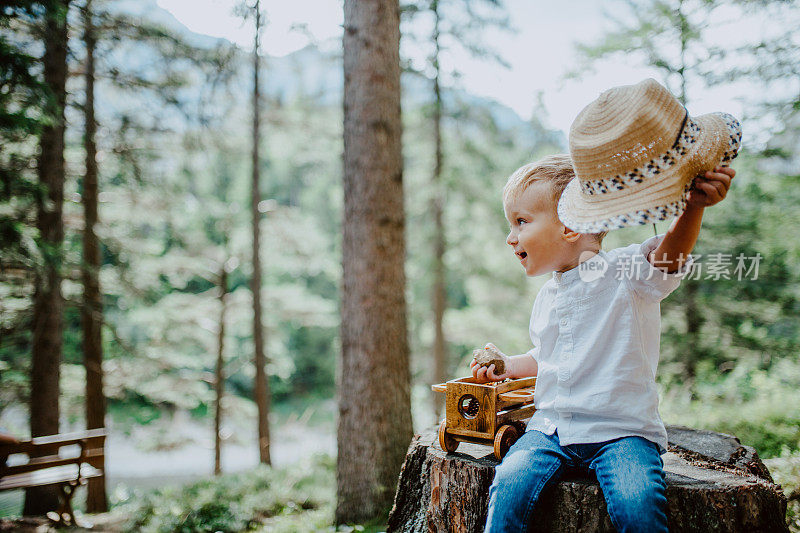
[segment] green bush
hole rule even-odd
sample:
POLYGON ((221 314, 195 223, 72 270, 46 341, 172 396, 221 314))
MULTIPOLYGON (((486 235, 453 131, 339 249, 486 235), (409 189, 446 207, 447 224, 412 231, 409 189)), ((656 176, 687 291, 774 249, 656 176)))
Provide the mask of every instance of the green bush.
POLYGON ((800 412, 796 406, 800 404, 800 362, 784 359, 773 363, 769 369, 761 369, 757 360, 744 360, 728 373, 721 375, 714 369, 704 369, 703 375, 699 375, 696 387, 697 399, 691 399, 688 389, 674 387, 663 392, 660 410, 665 423, 683 425, 731 434, 739 438, 741 442, 754 447, 763 459, 780 455, 784 449, 790 452, 800 451, 800 412))
POLYGON ((275 469, 263 466, 248 472, 227 475, 191 483, 181 487, 168 487, 146 492, 136 492, 123 500, 116 511, 128 517, 126 531, 147 533, 232 532, 258 529, 268 523, 271 530, 280 530, 282 523, 305 524, 312 529, 330 524, 334 494, 334 462, 328 456, 314 456, 305 464, 283 469, 275 469))

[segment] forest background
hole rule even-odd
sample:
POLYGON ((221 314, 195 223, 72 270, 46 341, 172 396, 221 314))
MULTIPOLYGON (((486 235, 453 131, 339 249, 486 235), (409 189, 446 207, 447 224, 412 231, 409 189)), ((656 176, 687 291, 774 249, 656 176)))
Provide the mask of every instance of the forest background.
MULTIPOLYGON (((108 409, 108 486, 112 502, 129 500, 132 488, 203 476, 213 472, 215 376, 220 334, 220 272, 228 276, 224 336, 223 471, 247 470, 258 461, 253 382, 250 195, 252 55, 226 41, 192 33, 151 2, 93 1, 98 27, 95 100, 101 256, 103 387, 108 409)), ((606 60, 641 65, 642 77, 655 75, 687 104, 724 84, 743 102, 744 149, 735 163, 737 176, 727 201, 708 211, 696 250, 702 264, 728 257, 728 277, 701 272, 662 303, 662 357, 658 376, 664 421, 732 433, 769 460, 790 493, 800 482, 800 292, 800 208, 800 67, 799 6, 783 1, 632 1, 616 3, 607 15, 608 32, 599 40, 577 44, 582 62, 564 66, 564 76, 579 79, 606 60), (721 20, 751 19, 754 30, 733 47, 714 41, 721 20), (738 281, 734 268, 738 256, 760 257, 758 271, 738 281)), ((418 431, 438 418, 428 385, 436 380, 435 345, 445 354, 445 378, 466 375, 472 349, 491 341, 508 353, 527 352, 529 307, 544 279, 526 280, 507 247, 499 193, 508 175, 522 163, 566 149, 565 133, 551 125, 541 105, 526 119, 490 98, 474 95, 461 83, 457 66, 434 54, 431 2, 408 3, 403 10, 403 154, 406 216, 408 332, 411 357, 413 422, 418 431), (439 159, 432 124, 438 112, 441 122, 439 159), (437 315, 435 296, 443 290, 445 306, 437 315)), ((335 455, 336 368, 340 345, 342 178, 342 50, 313 43, 285 57, 262 57, 261 228, 262 287, 274 465, 288 465, 315 453, 335 455)), ((42 118, 33 111, 29 122, 3 122, 0 281, 0 429, 28 436, 34 277, 50 257, 36 224, 36 121, 42 118)), ((60 363, 60 430, 84 428, 85 373, 81 331, 85 96, 86 48, 82 2, 74 2, 67 18, 70 30, 66 111, 63 280, 63 353, 60 363)), ((513 31, 498 2, 441 2, 441 49, 461 49, 488 62, 503 62, 503 51, 484 41, 487 29, 513 31)), ((41 57, 40 13, 3 8, 3 49, 41 57)), ((3 113, 16 118, 33 108, 18 70, 4 62, 3 113)), ((654 233, 652 226, 613 231, 604 242, 605 250, 643 240, 654 233)), ((18 514, 20 497, 0 498, 1 514, 18 514)), ((41 69, 34 60, 28 68, 34 86, 41 69)), ((541 98, 532 72, 530 99, 541 98)))

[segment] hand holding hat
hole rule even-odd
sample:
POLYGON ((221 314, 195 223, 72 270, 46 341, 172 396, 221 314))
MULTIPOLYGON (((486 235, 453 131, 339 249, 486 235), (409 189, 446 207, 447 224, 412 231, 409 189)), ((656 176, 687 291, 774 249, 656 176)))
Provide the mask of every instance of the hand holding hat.
POLYGON ((736 156, 741 144, 741 126, 734 117, 725 113, 714 113, 691 117, 687 111, 667 89, 653 79, 647 79, 635 85, 615 87, 606 91, 580 112, 570 128, 569 143, 576 176, 563 192, 558 207, 558 216, 567 227, 582 233, 593 233, 659 221, 682 214, 695 177, 720 166, 727 166, 736 156))
POLYGON ((717 167, 712 171, 708 171, 702 176, 698 176, 693 180, 693 184, 687 195, 687 205, 693 205, 699 207, 705 207, 713 205, 723 200, 727 194, 732 180, 735 175, 735 170, 729 167, 717 167))

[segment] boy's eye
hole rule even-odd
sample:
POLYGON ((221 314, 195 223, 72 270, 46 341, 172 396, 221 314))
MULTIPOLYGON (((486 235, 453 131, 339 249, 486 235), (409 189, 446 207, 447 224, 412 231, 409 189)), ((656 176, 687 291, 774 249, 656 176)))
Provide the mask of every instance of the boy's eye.
POLYGON ((518 225, 521 225, 527 222, 526 220, 522 218, 519 218, 515 220, 518 225))

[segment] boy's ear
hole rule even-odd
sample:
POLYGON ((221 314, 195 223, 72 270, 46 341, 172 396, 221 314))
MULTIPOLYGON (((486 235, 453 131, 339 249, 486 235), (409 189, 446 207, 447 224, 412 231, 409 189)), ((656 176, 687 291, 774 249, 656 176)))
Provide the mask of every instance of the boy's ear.
POLYGON ((582 234, 578 232, 576 232, 565 226, 563 228, 562 238, 566 241, 570 243, 574 243, 578 241, 582 234))

